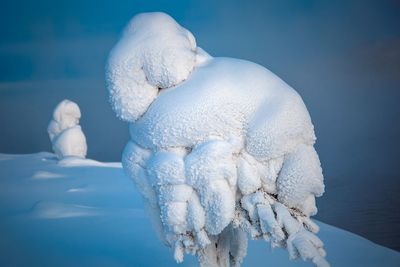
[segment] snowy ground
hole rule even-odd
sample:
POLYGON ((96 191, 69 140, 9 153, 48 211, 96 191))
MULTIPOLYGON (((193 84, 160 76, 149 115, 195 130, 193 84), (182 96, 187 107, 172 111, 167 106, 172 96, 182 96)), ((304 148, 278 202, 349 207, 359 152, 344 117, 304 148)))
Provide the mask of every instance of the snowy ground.
MULTIPOLYGON (((119 163, 101 163, 89 160, 68 161, 57 165, 54 154, 46 153, 28 155, 12 155, 0 154, 0 266, 175 266, 172 253, 158 241, 143 210, 140 197, 130 180, 124 176, 119 163)), ((375 244, 361 237, 320 222, 321 230, 319 235, 324 242, 328 253, 327 259, 334 266, 400 266, 400 253, 375 244)), ((245 259, 244 266, 311 266, 310 263, 296 262, 289 261, 287 253, 279 249, 270 251, 266 243, 253 241, 250 245, 248 255, 245 259)), ((179 266, 196 266, 195 257, 185 257, 185 262, 179 266)))

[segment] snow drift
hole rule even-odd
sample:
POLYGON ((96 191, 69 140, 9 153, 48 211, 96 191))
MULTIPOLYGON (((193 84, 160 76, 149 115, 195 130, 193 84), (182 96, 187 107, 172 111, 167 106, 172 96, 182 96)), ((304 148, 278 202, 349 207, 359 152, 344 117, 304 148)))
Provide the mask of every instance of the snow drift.
POLYGON ((318 266, 327 266, 323 244, 316 234, 319 227, 308 218, 317 212, 315 197, 321 196, 324 191, 323 177, 318 156, 313 146, 316 139, 309 114, 300 96, 293 89, 264 67, 247 61, 229 58, 213 58, 196 45, 195 39, 191 33, 177 24, 171 17, 162 13, 147 13, 135 16, 128 24, 120 40, 110 53, 106 71, 106 75, 111 104, 119 117, 129 122, 131 139, 124 150, 122 161, 126 173, 133 179, 146 202, 155 227, 166 244, 174 248, 175 260, 181 262, 185 253, 196 254, 202 266, 239 266, 247 252, 247 236, 253 239, 262 238, 270 242, 272 247, 286 247, 291 259, 300 258, 311 261, 318 266))
MULTIPOLYGON (((120 163, 105 163, 87 159, 64 162, 69 164, 60 165, 54 154, 42 152, 28 155, 18 155, 0 154, 0 266, 32 266, 83 267, 136 266, 157 267, 162 266, 191 267, 196 266, 196 258, 190 255, 180 265, 174 262, 169 250, 158 241, 145 214, 140 195, 134 188, 131 182, 124 174, 120 163)), ((319 233, 329 253, 327 257, 333 266, 360 267, 398 267, 400 262, 400 253, 373 243, 359 236, 323 223, 317 222, 321 229, 319 233)), ((268 266, 291 267, 304 267, 311 265, 307 262, 292 262, 287 260, 287 253, 282 249, 269 250, 266 242, 249 240, 248 245, 248 254, 242 263, 242 267, 264 267, 268 266)), ((227 238, 237 229, 229 227, 223 230, 224 239, 231 244, 232 252, 236 244, 227 238)))
POLYGON ((70 100, 63 100, 55 108, 52 119, 49 124, 48 129, 49 138, 52 143, 53 150, 59 159, 72 156, 84 158, 86 157, 87 149, 86 139, 79 124, 79 120, 81 116, 81 113, 78 105, 70 100))

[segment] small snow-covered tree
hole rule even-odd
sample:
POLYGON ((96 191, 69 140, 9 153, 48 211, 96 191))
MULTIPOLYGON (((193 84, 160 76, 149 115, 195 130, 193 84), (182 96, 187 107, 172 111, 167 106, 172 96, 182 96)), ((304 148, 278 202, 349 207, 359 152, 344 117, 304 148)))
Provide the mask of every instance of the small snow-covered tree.
POLYGON ((87 149, 86 139, 79 124, 79 120, 81 116, 81 113, 78 105, 70 100, 62 100, 56 107, 53 113, 53 116, 49 124, 47 129, 52 145, 53 150, 59 159, 72 156, 84 158, 86 157, 87 149))
POLYGON ((311 261, 318 266, 328 266, 322 241, 316 236, 319 227, 309 218, 317 212, 314 198, 324 193, 323 177, 318 156, 313 146, 316 139, 309 114, 300 96, 293 89, 264 67, 247 61, 229 58, 214 58, 197 46, 194 36, 165 13, 147 13, 137 15, 128 23, 121 38, 110 54, 106 70, 107 85, 112 106, 118 117, 129 122, 131 139, 124 150, 122 162, 127 175, 132 178, 143 197, 151 218, 160 237, 166 244, 174 249, 174 256, 178 263, 182 261, 185 253, 196 254, 201 266, 240 266, 247 252, 247 237, 266 240, 274 247, 286 247, 291 259, 300 258, 311 261))

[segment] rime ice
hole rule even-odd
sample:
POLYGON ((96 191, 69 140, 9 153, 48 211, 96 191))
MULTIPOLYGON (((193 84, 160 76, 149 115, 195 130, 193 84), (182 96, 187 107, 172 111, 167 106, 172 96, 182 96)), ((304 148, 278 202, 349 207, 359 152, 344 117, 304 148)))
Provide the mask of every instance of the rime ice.
POLYGON ((324 188, 322 172, 317 154, 313 146, 315 138, 310 116, 300 96, 293 89, 264 67, 247 61, 229 58, 214 58, 198 47, 192 34, 180 26, 168 15, 161 13, 148 13, 138 15, 129 22, 121 38, 110 54, 107 66, 106 75, 111 104, 119 117, 129 122, 131 140, 125 148, 122 161, 125 171, 133 180, 146 201, 153 222, 161 238, 175 250, 174 256, 178 262, 182 261, 185 253, 196 253, 201 266, 240 266, 247 251, 246 234, 253 239, 262 238, 270 242, 273 247, 287 247, 291 259, 300 258, 311 261, 318 266, 329 266, 324 257, 323 244, 315 234, 319 229, 308 217, 316 213, 315 197, 322 195, 324 188))
POLYGON ((86 139, 79 125, 79 120, 81 116, 80 110, 77 104, 69 100, 64 100, 58 104, 53 113, 53 117, 48 126, 48 133, 52 144, 53 150, 60 160, 66 157, 71 156, 85 158, 87 151, 86 139))

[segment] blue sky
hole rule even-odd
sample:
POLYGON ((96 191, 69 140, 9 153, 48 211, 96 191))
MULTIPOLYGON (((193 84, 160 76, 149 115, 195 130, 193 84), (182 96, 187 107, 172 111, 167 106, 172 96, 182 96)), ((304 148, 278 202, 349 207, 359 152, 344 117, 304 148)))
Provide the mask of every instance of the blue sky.
MULTIPOLYGON (((194 34, 199 45, 214 56, 228 56, 254 61, 273 71, 301 94, 312 116, 318 139, 316 146, 322 161, 328 192, 320 201, 320 218, 347 228, 355 229, 371 238, 381 238, 380 220, 394 212, 399 214, 400 172, 398 168, 400 143, 399 104, 400 90, 400 4, 396 1, 165 1, 72 1, 4 1, 0 13, 0 153, 32 153, 51 149, 46 130, 53 109, 58 102, 67 97, 80 105, 83 117, 81 123, 88 140, 89 157, 101 160, 119 160, 124 145, 128 140, 127 125, 117 120, 108 104, 104 81, 104 66, 108 53, 117 39, 125 23, 135 14, 147 11, 165 11, 194 34), (358 217, 341 225, 337 218, 341 216, 351 216, 355 211, 358 217), (360 220, 370 220, 370 224, 359 227, 360 220)), ((385 227, 388 232, 400 232, 399 217, 385 227)), ((399 250, 400 244, 392 238, 383 241, 399 250)))

